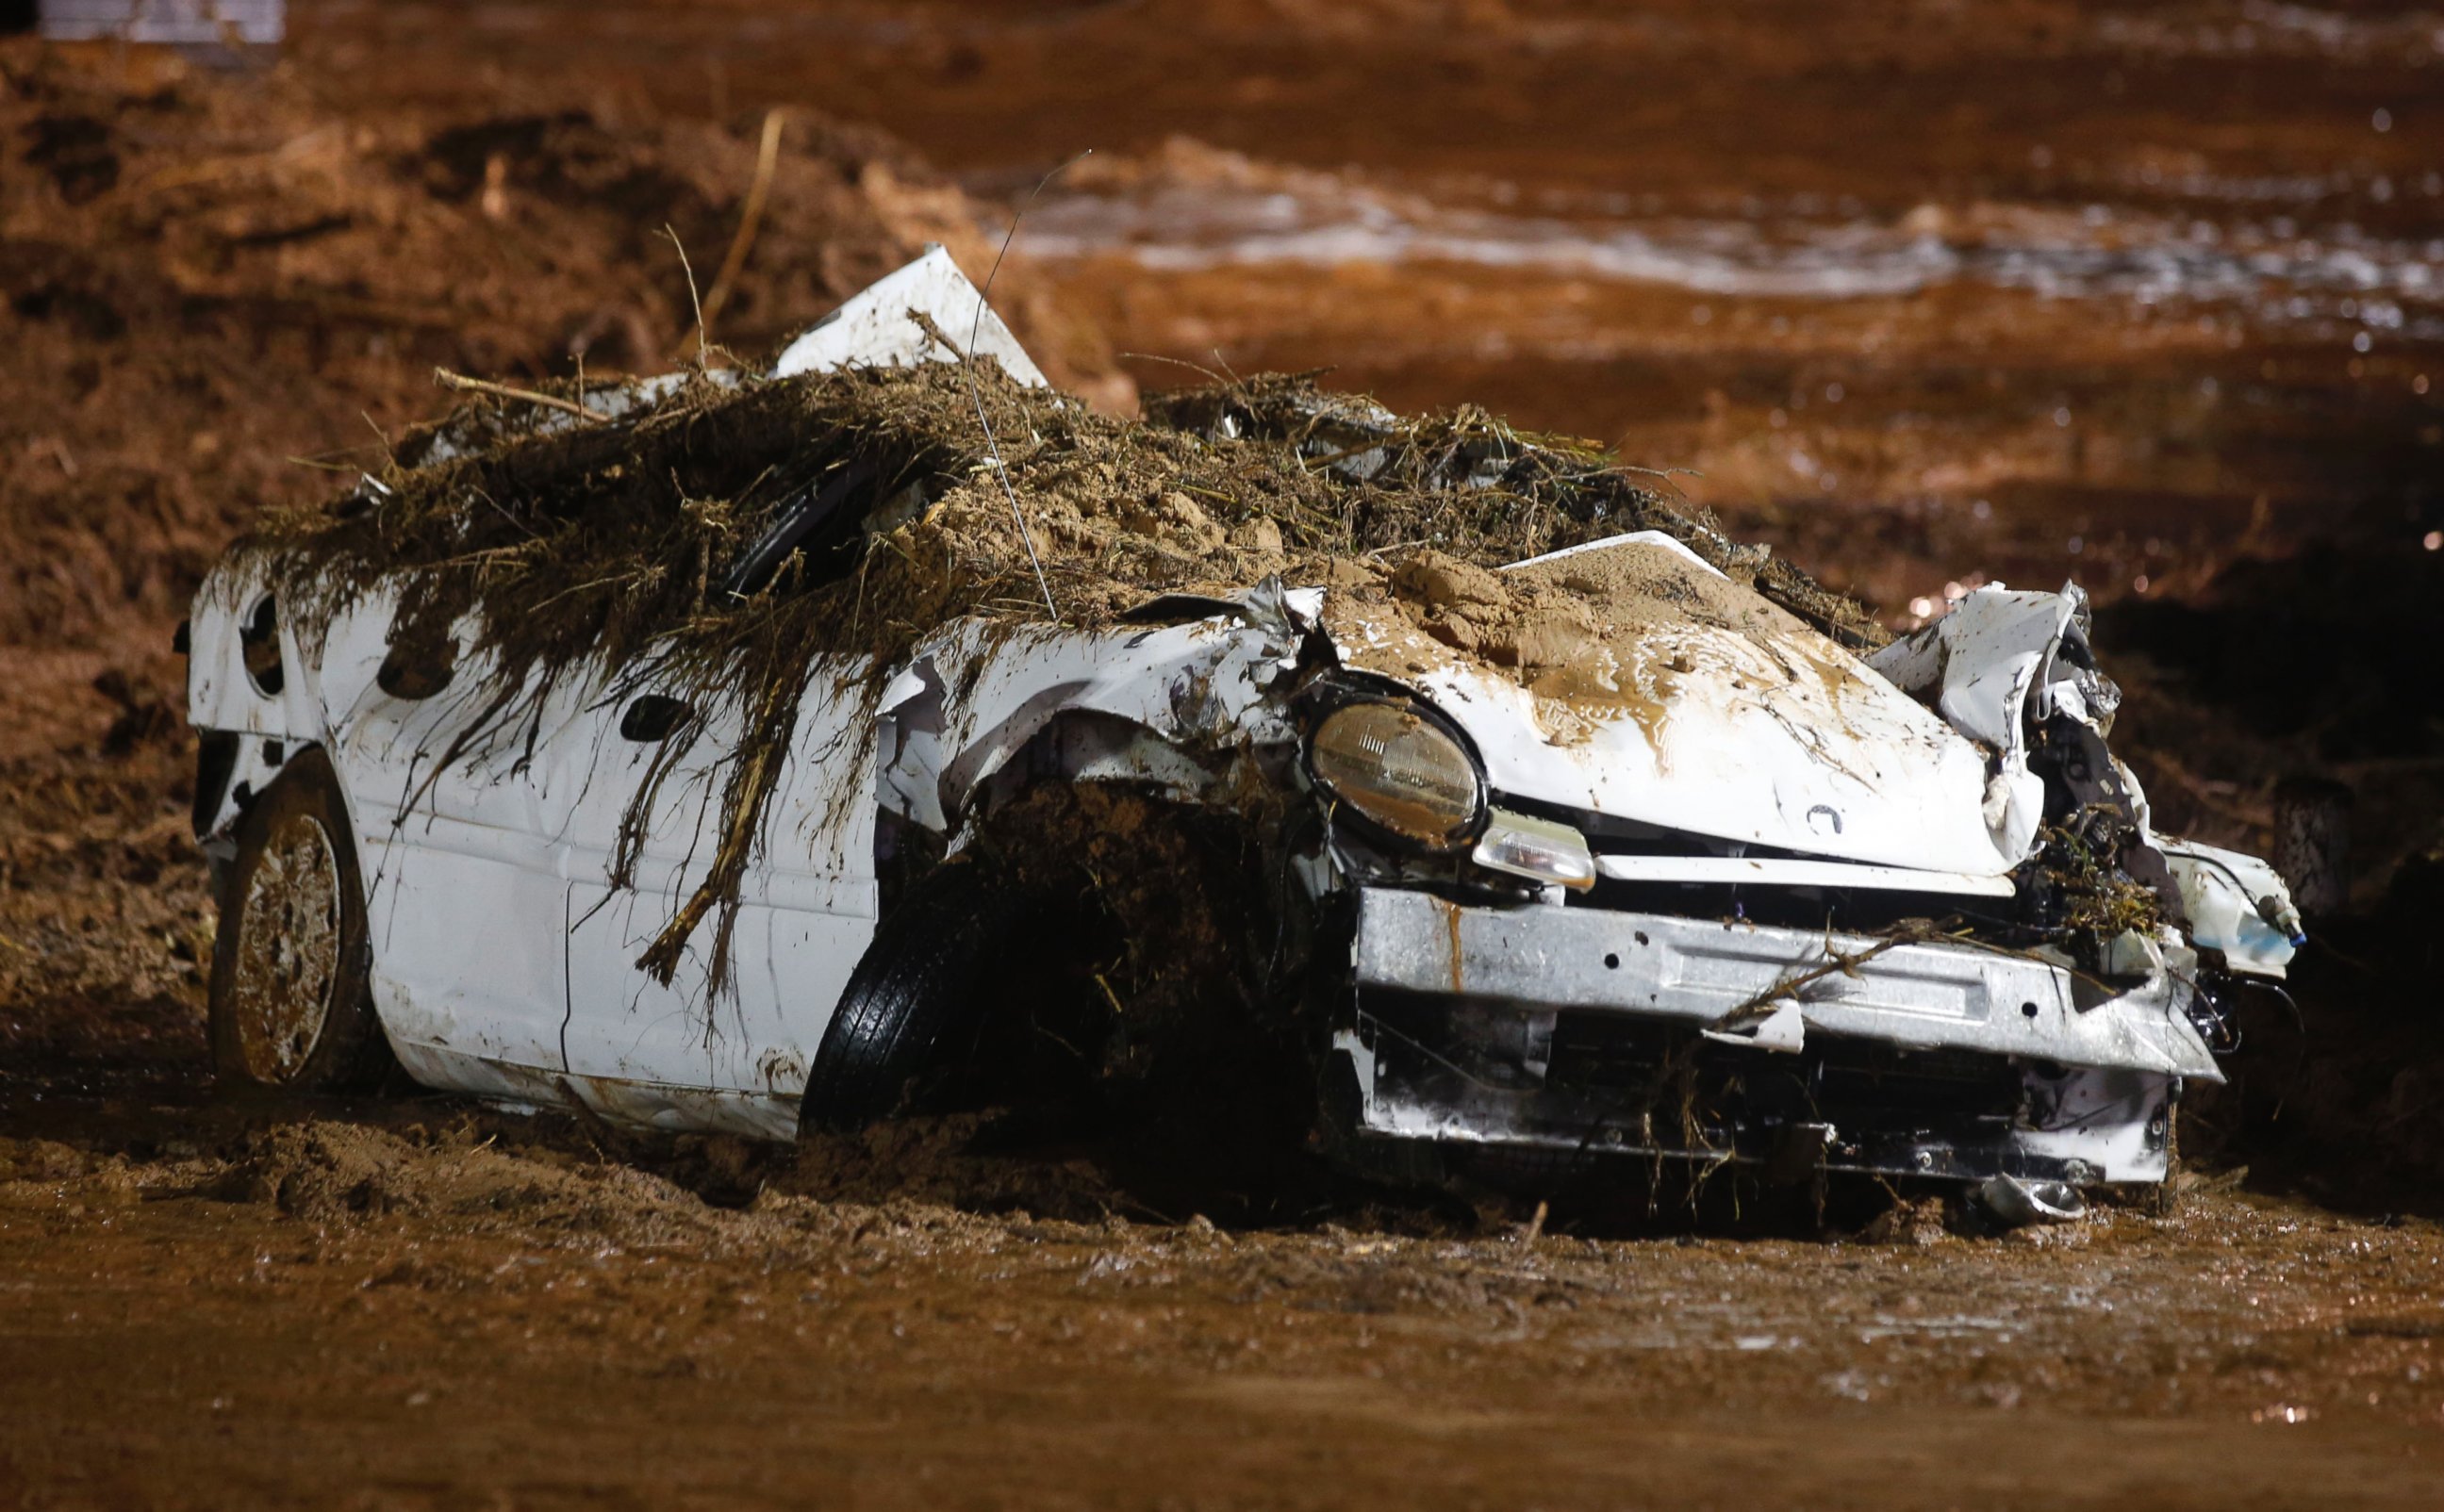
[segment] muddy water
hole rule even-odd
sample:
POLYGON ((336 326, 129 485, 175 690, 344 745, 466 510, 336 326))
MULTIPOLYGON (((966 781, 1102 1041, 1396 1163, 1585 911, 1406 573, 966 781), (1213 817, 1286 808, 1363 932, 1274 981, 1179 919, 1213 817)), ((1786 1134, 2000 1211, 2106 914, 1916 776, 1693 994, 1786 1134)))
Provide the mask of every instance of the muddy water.
MULTIPOLYGON (((81 662, 0 737, 0 1503, 70 1506, 1048 1505, 2433 1505, 2444 1501, 2444 1234, 2205 1184, 2171 1220, 2117 1210, 2075 1228, 1971 1241, 1912 1215, 1809 1238, 1530 1236, 1528 1213, 1337 1208, 1216 1230, 1062 1162, 818 1163, 480 1116, 443 1101, 301 1112, 223 1105, 202 1091, 196 1013, 210 930, 165 741, 105 760, 113 711, 81 662)), ((1600 437, 1905 623, 1978 580, 2083 581, 2107 600, 2192 596, 2230 562, 2329 538, 2431 562, 2444 433, 2442 20, 2429 13, 2243 3, 1595 7, 1526 0, 959 5, 300 2, 288 65, 348 80, 358 107, 489 100, 507 78, 556 85, 610 127, 662 113, 753 123, 775 102, 880 121, 1005 205, 1082 147, 1099 149, 1032 201, 1016 254, 1102 323, 1149 387, 1213 371, 1321 365, 1405 407, 1478 401, 1527 425, 1600 437)), ((2136 705, 2126 722, 2159 738, 2149 786, 2221 838, 2265 843, 2259 768, 2218 769, 2246 731, 2136 705)), ((2435 813, 2396 754, 2401 812, 2435 813)))

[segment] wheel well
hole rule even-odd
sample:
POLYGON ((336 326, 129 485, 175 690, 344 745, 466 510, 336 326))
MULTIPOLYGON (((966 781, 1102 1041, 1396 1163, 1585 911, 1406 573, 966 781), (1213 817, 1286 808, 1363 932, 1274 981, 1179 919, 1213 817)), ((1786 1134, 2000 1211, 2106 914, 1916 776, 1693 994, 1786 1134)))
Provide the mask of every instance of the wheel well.
POLYGON ((238 731, 199 728, 195 787, 190 819, 197 840, 207 846, 228 842, 237 823, 276 779, 306 752, 322 749, 320 744, 238 731))

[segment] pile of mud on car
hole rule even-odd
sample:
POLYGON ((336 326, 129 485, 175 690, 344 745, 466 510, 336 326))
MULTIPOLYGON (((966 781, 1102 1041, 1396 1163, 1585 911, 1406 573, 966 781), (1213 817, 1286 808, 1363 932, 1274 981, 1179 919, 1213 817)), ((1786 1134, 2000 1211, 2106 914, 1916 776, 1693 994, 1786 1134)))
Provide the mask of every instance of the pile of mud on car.
MULTIPOLYGON (((1361 1171, 1621 1172, 1662 1166, 1865 1173, 1955 1183, 2014 1216, 2074 1211, 2084 1189, 2164 1181, 2183 1087, 2217 1079, 2235 994, 2281 978, 2303 931, 2283 880, 2260 859, 2157 833, 2137 780, 2106 746, 2120 694, 2098 665, 2083 594, 1980 587, 1906 636, 1838 634, 1760 591, 1756 552, 1680 517, 1573 518, 1569 544, 1509 561, 1421 537, 1324 562, 1211 489, 1115 483, 1112 511, 1046 491, 1061 426, 1087 427, 938 249, 855 297, 765 366, 504 397, 452 417, 329 510, 351 529, 491 467, 458 505, 466 549, 318 593, 319 559, 276 532, 233 547, 199 592, 185 636, 200 763, 194 821, 222 898, 210 1003, 215 1064, 228 1079, 307 1091, 400 1079, 516 1106, 582 1106, 608 1121, 775 1138, 885 1119, 917 1105, 961 1060, 1009 1054, 1013 968, 1058 945, 994 826, 1047 793, 1120 795, 1242 836, 1255 925, 1218 932, 1247 983, 1231 1011, 1279 1015, 1317 1147, 1361 1171), (955 400, 923 465, 813 464, 702 532, 674 512, 690 611, 629 636, 640 654, 516 662, 488 575, 513 570, 528 536, 585 527, 505 488, 583 440, 596 482, 713 390, 758 394, 915 374, 955 400), (882 572, 965 559, 929 534, 966 507, 1026 548, 1024 592, 903 616, 890 642, 826 643, 793 663, 787 700, 738 696, 710 662, 665 652, 805 592, 872 609, 882 572), (1188 563, 1114 613, 1082 613, 1064 587, 1126 550, 1188 563), (437 625, 418 573, 474 585, 437 625)), ((1362 401, 1307 391, 1262 417, 1223 392, 1095 433, 1161 431, 1159 457, 1276 470, 1307 515, 1325 488, 1377 512, 1496 499, 1552 452, 1497 428, 1424 461, 1409 422, 1362 401)))

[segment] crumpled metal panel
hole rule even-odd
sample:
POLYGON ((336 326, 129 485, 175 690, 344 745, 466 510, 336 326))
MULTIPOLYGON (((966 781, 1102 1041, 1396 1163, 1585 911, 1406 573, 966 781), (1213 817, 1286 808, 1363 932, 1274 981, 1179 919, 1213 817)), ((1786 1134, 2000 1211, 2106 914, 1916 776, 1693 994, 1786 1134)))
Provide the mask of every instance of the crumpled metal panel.
POLYGON ((1345 662, 1401 678, 1459 724, 1478 747, 1494 792, 1729 841, 1860 862, 1985 876, 2000 875, 2021 857, 1997 851, 1980 817, 1987 778, 1983 755, 1943 721, 1828 639, 1805 630, 1753 636, 1693 621, 1642 638, 1613 696, 1553 699, 1530 691, 1507 673, 1460 656, 1400 620, 1396 612, 1338 595, 1325 605, 1324 622, 1345 662))
POLYGON ((2057 712, 2067 713, 2105 734, 2120 697, 2118 689, 2085 662, 2085 594, 2073 582, 2058 593, 2012 591, 1998 583, 1972 590, 1941 618, 1872 655, 1867 663, 1904 691, 1929 697, 1952 727, 1997 753, 1980 806, 1995 850, 2013 865, 2032 853, 2046 817, 2044 782, 2027 768, 2029 729, 2057 712))
MULTIPOLYGON (((1295 738, 1271 691, 1295 663, 1301 632, 1293 619, 1253 612, 1179 624, 1088 633, 1046 626, 1012 628, 972 620, 956 623, 922 644, 906 672, 886 690, 884 710, 893 720, 881 751, 880 787, 892 807, 931 829, 946 830, 979 787, 1057 718, 1076 712, 1102 715, 1144 728, 1162 742, 1193 749, 1286 743, 1295 738)), ((1144 775, 1159 779, 1173 767, 1150 757, 1144 775)))

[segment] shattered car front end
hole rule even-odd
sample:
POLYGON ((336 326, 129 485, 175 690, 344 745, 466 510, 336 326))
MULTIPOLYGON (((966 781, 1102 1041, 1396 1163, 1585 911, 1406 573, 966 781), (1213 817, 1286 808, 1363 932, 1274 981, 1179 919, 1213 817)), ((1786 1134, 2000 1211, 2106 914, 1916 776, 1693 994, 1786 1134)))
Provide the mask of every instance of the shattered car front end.
MULTIPOLYGON (((1526 681, 1490 673, 1415 629, 1352 616, 1332 628, 1343 659, 1405 677, 1412 717, 1444 720, 1469 746, 1487 797, 1435 866, 1418 841, 1379 822, 1336 829, 1326 870, 1352 921, 1348 1000, 1333 1034, 1329 1083, 1360 1142, 1430 1141, 1449 1152, 1533 1152, 1554 1161, 1620 1155, 1984 1182, 2152 1183, 2167 1175, 2174 1109, 2188 1080, 2214 1081, 2233 979, 2279 977, 2300 933, 2284 884, 2261 862, 2154 836, 2135 780, 2101 743, 2117 695, 2088 655, 2082 596, 1978 589, 1946 619, 1861 661, 1805 626, 1731 636, 1694 623, 1639 638, 1601 668, 1526 681)), ((1659 535, 1596 545, 1664 584, 1714 571, 1659 535)))

